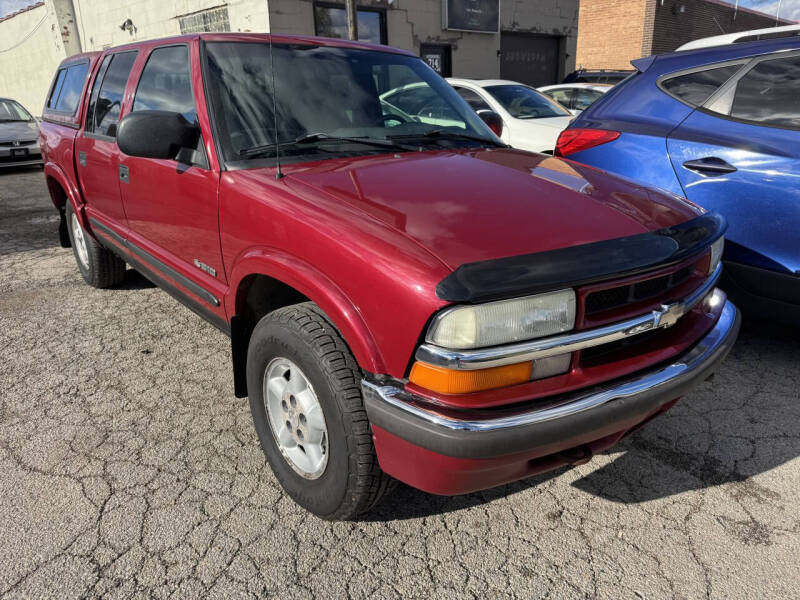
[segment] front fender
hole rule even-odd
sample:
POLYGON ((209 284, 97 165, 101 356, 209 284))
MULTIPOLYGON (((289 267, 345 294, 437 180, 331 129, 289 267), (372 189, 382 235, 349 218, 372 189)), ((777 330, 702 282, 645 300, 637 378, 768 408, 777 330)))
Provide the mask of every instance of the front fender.
POLYGON ((237 301, 240 285, 245 278, 255 274, 268 276, 293 288, 314 302, 323 310, 345 339, 361 368, 374 373, 381 373, 386 371, 385 363, 380 351, 359 310, 346 295, 330 278, 307 262, 297 257, 275 248, 260 247, 247 250, 238 257, 231 271, 229 292, 225 300, 229 315, 235 316, 237 311, 237 301))

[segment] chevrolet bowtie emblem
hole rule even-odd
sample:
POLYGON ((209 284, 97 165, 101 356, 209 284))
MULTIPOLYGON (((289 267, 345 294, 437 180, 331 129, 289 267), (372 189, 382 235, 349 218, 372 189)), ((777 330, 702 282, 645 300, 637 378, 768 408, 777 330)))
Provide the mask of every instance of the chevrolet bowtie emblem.
POLYGON ((667 328, 673 326, 684 313, 684 308, 682 304, 678 303, 673 303, 668 305, 662 305, 660 309, 654 311, 654 328, 662 327, 663 328, 667 328))

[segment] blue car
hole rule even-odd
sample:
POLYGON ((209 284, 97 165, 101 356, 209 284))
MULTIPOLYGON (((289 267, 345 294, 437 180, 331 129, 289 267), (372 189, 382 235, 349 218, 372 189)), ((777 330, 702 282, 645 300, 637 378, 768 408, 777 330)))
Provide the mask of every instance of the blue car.
POLYGON ((665 54, 633 61, 636 72, 583 112, 560 136, 555 153, 678 194, 711 211, 719 212, 727 218, 724 288, 745 311, 800 325, 800 37, 743 42, 665 54))

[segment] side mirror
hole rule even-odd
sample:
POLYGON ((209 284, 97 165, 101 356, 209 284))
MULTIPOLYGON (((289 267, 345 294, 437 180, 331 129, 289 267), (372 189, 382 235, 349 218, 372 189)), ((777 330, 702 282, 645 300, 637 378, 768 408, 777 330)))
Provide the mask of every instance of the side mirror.
POLYGON ((160 159, 175 159, 182 148, 194 148, 198 142, 199 130, 197 126, 188 122, 180 113, 164 111, 139 111, 127 114, 120 122, 117 128, 117 142, 121 151, 131 156, 160 159))
POLYGON ((477 110, 477 114, 497 137, 501 137, 503 130, 503 121, 501 116, 497 113, 487 109, 477 110))

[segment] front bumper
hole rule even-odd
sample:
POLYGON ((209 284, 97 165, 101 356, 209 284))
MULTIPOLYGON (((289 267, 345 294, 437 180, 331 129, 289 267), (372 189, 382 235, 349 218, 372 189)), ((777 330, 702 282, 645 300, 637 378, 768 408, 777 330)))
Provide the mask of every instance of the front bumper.
POLYGON ((386 472, 411 485, 433 493, 454 494, 485 488, 578 461, 613 444, 626 434, 666 408, 697 384, 708 378, 734 345, 740 325, 739 310, 718 291, 724 304, 714 327, 690 349, 668 364, 609 383, 537 402, 533 407, 468 411, 451 410, 435 407, 397 385, 382 385, 367 381, 363 382, 365 405, 373 430, 380 463, 386 472))

